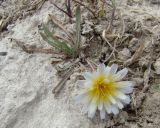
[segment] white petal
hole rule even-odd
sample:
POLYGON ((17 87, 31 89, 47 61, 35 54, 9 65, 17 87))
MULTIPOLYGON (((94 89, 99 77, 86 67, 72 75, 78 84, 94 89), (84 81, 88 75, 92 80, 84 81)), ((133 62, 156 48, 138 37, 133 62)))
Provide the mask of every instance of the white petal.
POLYGON ((118 91, 116 92, 116 96, 118 99, 122 99, 123 100, 127 98, 127 96, 122 92, 118 91))
POLYGON ((95 99, 93 98, 89 106, 88 113, 88 117, 93 118, 96 112, 97 108, 97 106, 95 102, 95 99))
POLYGON ((103 107, 101 111, 100 110, 100 115, 101 119, 105 119, 105 114, 106 114, 104 106, 103 107))
POLYGON ((116 115, 120 112, 119 111, 118 108, 114 105, 112 105, 111 110, 115 116, 116 115))
POLYGON ((86 80, 78 80, 77 83, 79 87, 83 88, 86 82, 86 80))
POLYGON ((113 98, 114 97, 110 95, 109 98, 110 102, 114 104, 116 104, 116 100, 113 98))
POLYGON ((86 96, 86 93, 81 93, 83 94, 80 94, 76 96, 74 97, 76 98, 74 98, 77 103, 81 102, 86 96))
POLYGON ((104 82, 106 83, 110 83, 110 80, 109 79, 105 79, 104 82))
POLYGON ((111 107, 110 103, 105 103, 104 105, 107 112, 109 115, 111 112, 111 107))
POLYGON ((91 96, 90 98, 87 93, 88 92, 82 91, 82 93, 81 93, 74 98, 77 103, 81 103, 80 102, 84 104, 88 104, 91 100, 91 96))
POLYGON ((124 107, 122 103, 118 100, 116 102, 117 106, 121 109, 124 107))
POLYGON ((102 63, 98 65, 97 72, 100 73, 100 74, 105 72, 105 65, 106 64, 102 63))
POLYGON ((90 87, 91 86, 91 82, 86 80, 78 80, 77 83, 79 87, 84 89, 90 87))
POLYGON ((110 71, 111 74, 115 74, 117 72, 118 66, 117 64, 112 64, 110 71))
POLYGON ((103 107, 103 103, 101 101, 98 105, 98 109, 101 111, 103 107))
POLYGON ((105 69, 105 73, 107 76, 110 72, 111 67, 107 66, 105 69))
POLYGON ((119 81, 121 82, 117 82, 117 87, 121 88, 126 87, 130 86, 128 87, 132 87, 136 84, 132 81, 119 81))
POLYGON ((133 92, 133 88, 131 87, 124 87, 126 88, 122 88, 121 91, 122 92, 126 94, 129 94, 133 92))
POLYGON ((122 79, 127 75, 128 71, 128 70, 129 69, 125 68, 121 70, 117 72, 117 73, 115 77, 116 77, 116 81, 118 81, 122 79))
POLYGON ((121 101, 125 104, 129 104, 131 100, 129 96, 127 96, 126 99, 122 100, 121 101))
POLYGON ((90 80, 92 78, 92 74, 89 72, 84 72, 83 75, 86 80, 90 80))
POLYGON ((122 82, 117 82, 117 88, 119 88, 121 92, 126 93, 124 94, 128 94, 132 92, 133 91, 133 87, 135 83, 132 81, 120 81, 122 82))

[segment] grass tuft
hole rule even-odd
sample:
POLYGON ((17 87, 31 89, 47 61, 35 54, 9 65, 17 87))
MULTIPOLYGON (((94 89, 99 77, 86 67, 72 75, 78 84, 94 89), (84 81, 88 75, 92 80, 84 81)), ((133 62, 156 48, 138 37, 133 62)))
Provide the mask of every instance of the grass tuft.
POLYGON ((75 51, 72 47, 68 45, 68 43, 64 41, 59 41, 55 36, 54 38, 54 33, 50 32, 46 25, 43 24, 42 27, 44 28, 42 28, 44 32, 42 33, 41 31, 40 34, 45 41, 46 41, 52 46, 58 49, 63 52, 69 57, 74 57, 75 53, 75 51))
MULTIPOLYGON (((60 41, 55 35, 54 37, 54 33, 50 32, 46 25, 44 24, 43 23, 42 28, 43 32, 39 32, 43 39, 47 42, 52 46, 58 49, 67 55, 67 57, 71 57, 75 58, 79 56, 81 44, 81 13, 80 6, 77 6, 76 13, 76 39, 73 37, 70 38, 75 40, 73 40, 73 43, 66 40, 65 41, 62 37, 60 41), (68 45, 71 44, 73 45, 68 45)), ((66 34, 67 32, 62 25, 58 25, 66 34)), ((54 16, 54 19, 52 18, 54 20, 56 20, 54 16)), ((66 35, 70 35, 69 33, 66 35)))

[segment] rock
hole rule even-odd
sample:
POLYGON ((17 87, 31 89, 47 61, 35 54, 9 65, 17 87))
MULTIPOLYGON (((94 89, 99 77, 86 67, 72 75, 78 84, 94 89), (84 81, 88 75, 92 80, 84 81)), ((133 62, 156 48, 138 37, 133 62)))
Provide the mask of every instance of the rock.
MULTIPOLYGON (((63 12, 58 11, 48 0, 43 5, 41 9, 36 12, 32 15, 27 17, 27 18, 16 21, 12 29, 12 33, 7 34, 4 38, 0 39, 0 51, 3 52, 7 51, 8 54, 5 56, 0 56, 0 128, 81 128, 86 128, 90 127, 89 125, 93 126, 85 115, 82 115, 80 111, 81 110, 75 103, 73 94, 77 94, 77 92, 73 90, 74 84, 73 78, 67 82, 65 88, 62 89, 62 92, 59 96, 57 100, 52 93, 52 89, 56 86, 59 81, 55 67, 50 64, 52 60, 53 55, 45 54, 28 54, 18 47, 15 42, 11 42, 7 39, 13 37, 16 39, 19 39, 23 42, 29 45, 41 45, 45 48, 49 47, 44 45, 48 44, 42 40, 40 42, 40 36, 37 32, 37 28, 33 22, 35 21, 41 23, 44 21, 43 16, 48 16, 48 11, 55 12, 55 8, 56 9, 56 14, 63 12), (11 45, 15 44, 14 46, 11 45)), ((54 28, 56 32, 60 30, 54 28)))
POLYGON ((118 58, 122 60, 126 60, 131 57, 131 53, 129 49, 128 48, 124 48, 123 50, 118 53, 118 58))
POLYGON ((154 64, 154 66, 156 74, 160 74, 160 58, 158 58, 154 64))
POLYGON ((160 108, 159 110, 160 104, 160 97, 159 99, 160 95, 160 92, 157 92, 151 95, 148 95, 144 103, 143 108, 146 108, 144 109, 143 109, 143 113, 142 118, 143 116, 143 123, 146 119, 147 121, 147 126, 150 126, 146 128, 158 128, 157 124, 160 124, 160 119, 159 121, 160 117, 160 108), (151 126, 148 125, 150 124, 151 126))

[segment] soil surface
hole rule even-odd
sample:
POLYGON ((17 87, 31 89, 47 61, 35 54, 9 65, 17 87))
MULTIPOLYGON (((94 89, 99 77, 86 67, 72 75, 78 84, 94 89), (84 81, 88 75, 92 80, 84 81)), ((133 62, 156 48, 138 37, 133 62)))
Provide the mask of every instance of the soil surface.
MULTIPOLYGON (((76 60, 74 59, 67 59, 63 54, 52 47, 46 42, 42 38, 38 32, 42 23, 46 24, 59 35, 65 33, 52 23, 49 14, 56 16, 64 25, 66 30, 74 34, 75 30, 75 18, 71 24, 69 18, 49 1, 43 0, 1 0, 0 3, 0 128, 145 128, 160 128, 160 2, 157 0, 122 0, 116 0, 116 9, 113 16, 113 8, 106 7, 105 17, 96 18, 85 8, 81 6, 82 14, 82 21, 81 25, 82 29, 82 44, 87 46, 83 51, 83 56, 81 61, 77 64, 65 85, 55 97, 52 91, 63 77, 59 74, 59 70, 72 63, 76 60), (90 70, 95 66, 94 63, 104 62, 107 65, 114 63, 118 63, 119 69, 126 67, 130 70, 126 79, 134 80, 136 84, 133 94, 131 94, 132 100, 131 104, 127 106, 116 116, 110 115, 104 120, 100 120, 98 112, 93 120, 90 120, 81 109, 82 106, 75 104, 74 97, 78 91, 76 80, 80 78, 80 74, 85 70, 90 70), (106 29, 104 37, 101 33, 106 29), (49 51, 45 52, 46 49, 52 49, 52 52, 49 51), (83 62, 83 59, 88 60, 83 62), (56 54, 51 53, 54 51, 56 54)), ((64 2, 57 0, 50 0, 59 6, 65 8, 64 2)), ((75 11, 75 2, 71 8, 75 11)))

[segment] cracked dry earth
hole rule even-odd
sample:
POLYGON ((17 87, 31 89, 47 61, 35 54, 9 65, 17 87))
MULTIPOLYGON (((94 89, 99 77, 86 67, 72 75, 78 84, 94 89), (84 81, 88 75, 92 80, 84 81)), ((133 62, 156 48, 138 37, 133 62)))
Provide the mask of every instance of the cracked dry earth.
MULTIPOLYGON (((125 112, 120 114, 116 125, 113 124, 115 123, 111 120, 100 121, 99 119, 90 120, 81 111, 81 106, 77 106, 74 101, 73 98, 77 92, 77 89, 75 83, 75 75, 73 74, 67 82, 65 87, 60 94, 58 98, 54 97, 51 91, 55 87, 59 80, 56 69, 50 64, 52 60, 53 55, 47 54, 43 54, 39 53, 29 54, 20 49, 14 41, 11 42, 9 38, 13 38, 21 40, 27 44, 31 45, 35 45, 43 48, 50 47, 43 41, 38 32, 38 24, 44 23, 48 22, 48 14, 53 13, 54 15, 56 9, 56 15, 60 17, 60 18, 64 18, 64 15, 60 12, 47 0, 43 5, 41 9, 35 12, 31 15, 29 15, 24 18, 15 20, 15 22, 8 24, 8 32, 4 31, 0 36, 0 52, 7 52, 7 56, 0 56, 0 128, 109 128, 113 127, 118 128, 138 128, 142 127, 149 128, 160 128, 160 84, 158 83, 153 84, 149 91, 141 109, 136 111, 141 114, 135 119, 131 120, 127 119, 129 118, 125 112)), ((160 7, 156 7, 149 4, 144 5, 140 5, 136 4, 129 7, 125 2, 120 5, 120 8, 129 9, 133 9, 142 8, 146 11, 148 10, 150 14, 155 15, 160 19, 160 7)), ((9 2, 7 0, 4 6, 14 5, 15 3, 9 2)), ((1 4, 0 9, 4 11, 1 4)), ((136 18, 135 14, 134 16, 135 20, 136 18)), ((140 15, 136 16, 139 17, 140 15)))

